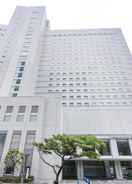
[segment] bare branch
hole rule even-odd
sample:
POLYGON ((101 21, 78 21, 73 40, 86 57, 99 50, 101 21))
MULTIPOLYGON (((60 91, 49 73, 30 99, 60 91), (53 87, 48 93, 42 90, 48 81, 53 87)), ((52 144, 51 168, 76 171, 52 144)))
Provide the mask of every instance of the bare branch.
POLYGON ((45 160, 41 154, 40 150, 39 152, 40 158, 44 163, 52 168, 55 174, 57 174, 57 172, 54 165, 51 164, 45 160))
POLYGON ((62 167, 56 164, 55 167, 57 168, 59 168, 62 167))
POLYGON ((54 152, 55 154, 61 158, 62 158, 62 155, 55 151, 54 152))

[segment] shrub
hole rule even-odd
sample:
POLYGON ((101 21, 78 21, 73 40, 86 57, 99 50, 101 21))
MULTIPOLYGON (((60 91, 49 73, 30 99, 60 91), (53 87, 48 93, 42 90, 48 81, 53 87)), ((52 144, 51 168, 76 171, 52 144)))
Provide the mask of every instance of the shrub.
MULTIPOLYGON (((0 182, 7 183, 20 183, 21 179, 21 177, 19 176, 1 176, 0 178, 0 182)), ((27 183, 31 183, 33 180, 34 179, 33 176, 29 176, 27 180, 26 178, 24 182, 27 183)))
POLYGON ((0 179, 1 182, 8 183, 19 183, 20 181, 20 177, 18 176, 1 176, 0 179))

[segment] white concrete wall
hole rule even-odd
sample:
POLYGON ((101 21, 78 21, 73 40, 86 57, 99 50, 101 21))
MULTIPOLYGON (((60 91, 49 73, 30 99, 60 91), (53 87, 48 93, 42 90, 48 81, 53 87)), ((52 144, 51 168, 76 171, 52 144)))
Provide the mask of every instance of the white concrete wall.
MULTIPOLYGON (((22 134, 21 135, 20 145, 19 149, 23 152, 25 144, 26 138, 26 134, 28 130, 35 130, 36 132, 36 142, 41 142, 45 138, 57 133, 60 133, 60 127, 62 117, 59 99, 49 99, 42 97, 18 97, 14 98, 10 97, 2 97, 4 98, 0 98, 1 111, 0 116, 0 132, 3 131, 7 131, 7 136, 3 152, 2 158, 0 163, 1 167, 4 167, 4 159, 10 145, 12 135, 14 130, 20 130, 22 134), (25 105, 27 106, 25 114, 25 118, 23 122, 16 122, 16 118, 19 105, 25 105), (38 120, 35 122, 31 122, 29 121, 29 117, 32 105, 38 105, 39 107, 38 120), (9 104, 14 106, 14 110, 12 114, 12 120, 8 122, 3 122, 3 119, 6 108, 9 104)), ((33 159, 32 164, 31 175, 33 175, 37 181, 41 181, 45 180, 49 181, 53 180, 53 174, 51 170, 41 162, 39 156, 38 151, 34 148, 33 159)), ((51 159, 55 162, 55 156, 51 159)), ((2 175, 2 169, 1 171, 0 175, 1 173, 2 175)))
POLYGON ((29 41, 31 42, 31 46, 27 54, 27 59, 25 59, 26 65, 24 71, 23 77, 22 78, 22 82, 20 88, 19 96, 24 96, 32 95, 32 90, 33 82, 34 74, 35 76, 34 70, 36 62, 36 57, 40 35, 42 29, 45 29, 46 16, 44 7, 17 7, 13 16, 9 23, 7 31, 6 38, 4 42, 3 49, 1 52, 1 55, 7 45, 9 46, 8 50, 9 54, 6 54, 6 59, 8 63, 8 67, 7 65, 4 66, 3 71, 6 74, 3 83, 0 93, 0 96, 8 96, 12 95, 12 91, 11 86, 16 85, 12 83, 15 78, 16 80, 16 68, 19 62, 19 56, 22 55, 22 50, 24 50, 23 45, 24 47, 24 42, 29 41), (31 34, 31 39, 26 39, 28 32, 27 27, 32 27, 33 31, 31 34), (31 13, 35 11, 39 13, 36 14, 31 13), (32 17, 35 17, 35 20, 32 19, 32 17), (32 24, 30 23, 33 22, 32 24))
POLYGON ((98 108, 88 110, 87 108, 83 109, 79 108, 73 109, 75 108, 64 108, 63 113, 64 113, 63 116, 64 123, 63 124, 63 129, 64 133, 71 134, 82 134, 107 135, 123 135, 132 134, 132 118, 131 113, 132 115, 132 109, 127 107, 125 108, 120 108, 122 109, 117 108, 113 109, 112 108, 104 109, 96 109, 98 108))

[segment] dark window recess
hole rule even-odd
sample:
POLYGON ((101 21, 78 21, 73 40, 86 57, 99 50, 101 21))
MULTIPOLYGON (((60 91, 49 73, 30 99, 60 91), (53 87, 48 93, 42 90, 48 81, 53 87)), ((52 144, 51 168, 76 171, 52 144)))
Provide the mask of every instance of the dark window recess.
POLYGON ((14 91, 18 91, 19 90, 19 86, 15 86, 14 89, 14 91))
POLYGON ((21 62, 21 66, 24 66, 26 63, 25 62, 21 62))
POLYGON ((14 167, 12 166, 6 166, 4 169, 4 174, 7 175, 13 175, 14 173, 14 167))
POLYGON ((6 113, 12 113, 13 111, 13 106, 7 106, 6 111, 6 113))
POLYGON ((77 179, 77 170, 76 166, 75 161, 64 161, 64 166, 62 174, 63 179, 77 179))
POLYGON ((123 178, 126 179, 131 179, 132 181, 132 162, 130 161, 121 161, 120 164, 121 162, 121 167, 123 175, 123 178))
POLYGON ((131 153, 130 154, 130 149, 129 145, 128 140, 117 140, 117 144, 119 155, 130 155, 131 153))
POLYGON ((25 113, 26 109, 26 106, 24 104, 23 106, 19 106, 18 113, 25 113))
POLYGON ((18 77, 22 77, 22 73, 18 73, 18 77))
POLYGON ((12 96, 15 97, 17 96, 17 93, 13 93, 12 96))
POLYGON ((32 106, 31 111, 31 113, 38 113, 39 107, 40 106, 38 106, 34 105, 36 106, 32 106))
POLYGON ((105 139, 104 144, 105 142, 105 147, 102 151, 101 149, 101 154, 104 155, 111 155, 110 144, 109 139, 107 142, 105 139))
POLYGON ((24 71, 24 67, 20 67, 19 70, 20 71, 24 71))
POLYGON ((19 80, 18 78, 16 81, 16 84, 20 84, 21 82, 20 78, 19 80))
POLYGON ((92 179, 110 179, 115 178, 115 172, 114 163, 110 161, 84 161, 84 176, 86 176, 92 179))

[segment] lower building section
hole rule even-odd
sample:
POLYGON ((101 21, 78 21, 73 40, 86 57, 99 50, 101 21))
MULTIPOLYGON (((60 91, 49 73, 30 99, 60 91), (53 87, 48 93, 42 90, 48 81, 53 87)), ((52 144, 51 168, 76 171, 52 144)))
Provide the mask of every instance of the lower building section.
MULTIPOLYGON (((62 133, 66 133, 70 135, 75 135, 75 129, 70 131, 66 130, 66 121, 65 117, 68 113, 65 114, 65 110, 63 110, 58 99, 49 99, 42 97, 20 97, 12 98, 8 98, 0 98, 0 166, 0 175, 20 175, 20 170, 13 168, 4 166, 4 160, 7 152, 11 149, 16 149, 16 148, 25 153, 26 158, 25 167, 28 174, 34 176, 35 180, 35 184, 52 184, 55 178, 54 174, 51 169, 47 166, 40 160, 39 155, 37 151, 33 146, 33 142, 41 142, 45 138, 49 137, 54 134, 62 133)), ((83 184, 84 176, 92 180, 93 184, 127 184, 132 183, 132 136, 129 129, 127 133, 125 128, 125 135, 123 131, 118 134, 107 133, 107 131, 100 135, 96 133, 96 130, 94 135, 103 140, 106 144, 106 148, 101 154, 100 160, 89 160, 85 158, 82 158, 78 160, 73 160, 69 161, 65 160, 65 165, 62 174, 60 178, 60 183, 65 184, 76 184, 79 180, 79 184, 83 184)), ((81 131, 84 130, 84 134, 76 133, 76 135, 89 135, 89 126, 85 127, 82 126, 82 122, 80 120, 80 126, 78 120, 77 125, 81 127, 81 131), (87 134, 85 133, 87 128, 87 134)), ((58 164, 62 161, 57 159, 53 156, 46 156, 46 158, 50 160, 50 162, 58 164)), ((75 116, 75 112, 73 115, 75 116)))
POLYGON ((92 180, 115 180, 121 179, 128 180, 132 180, 132 161, 107 161, 109 160, 101 161, 83 161, 79 160, 77 161, 65 161, 65 166, 63 170, 62 178, 65 180, 83 180, 83 178, 87 177, 92 180), (120 172, 121 176, 119 179, 119 170, 121 173, 120 172))

